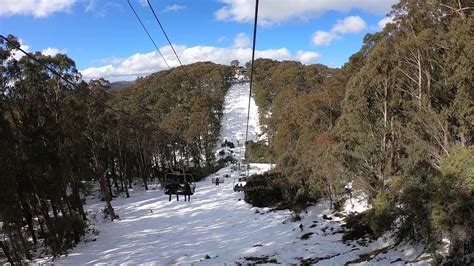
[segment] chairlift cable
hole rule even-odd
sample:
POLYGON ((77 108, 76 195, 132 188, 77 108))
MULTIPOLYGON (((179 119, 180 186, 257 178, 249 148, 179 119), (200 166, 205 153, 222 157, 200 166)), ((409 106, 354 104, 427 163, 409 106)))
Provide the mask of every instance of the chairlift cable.
POLYGON ((168 63, 164 56, 149 33, 139 16, 136 12, 129 0, 127 0, 128 3, 133 12, 140 23, 142 27, 146 33, 156 49, 164 61, 168 68, 168 69, 172 69, 171 68, 168 63))
POLYGON ((248 111, 247 118, 246 133, 245 142, 244 144, 245 146, 248 140, 249 121, 250 115, 250 109, 252 93, 253 80, 254 66, 254 60, 256 44, 257 23, 258 17, 258 12, 259 0, 256 0, 255 11, 254 21, 253 36, 253 44, 252 53, 251 66, 250 81, 249 88, 250 86, 249 92, 248 111))
MULTIPOLYGON (((9 39, 2 35, 0 35, 0 38, 7 42, 10 45, 21 52, 26 56, 46 69, 70 85, 77 89, 79 89, 79 85, 71 81, 52 68, 47 65, 39 60, 34 56, 9 40, 9 39)), ((128 119, 121 111, 117 110, 110 106, 104 103, 104 107, 110 110, 114 113, 123 118, 128 119)), ((84 94, 86 95, 90 98, 94 100, 96 100, 97 99, 93 96, 89 94, 84 94)))
POLYGON ((167 34, 156 13, 152 5, 151 6, 150 0, 147 0, 147 3, 155 18, 155 19, 159 25, 159 26, 170 46, 178 61, 189 81, 192 85, 192 80, 189 75, 187 71, 184 67, 176 51, 167 34))
POLYGON ((0 35, 1 38, 16 49, 20 51, 28 57, 50 71, 55 75, 57 76, 67 83, 73 86, 77 89, 77 84, 74 83, 69 80, 60 74, 55 70, 43 63, 38 60, 32 55, 24 50, 20 47, 13 43, 5 37, 2 35, 0 35))

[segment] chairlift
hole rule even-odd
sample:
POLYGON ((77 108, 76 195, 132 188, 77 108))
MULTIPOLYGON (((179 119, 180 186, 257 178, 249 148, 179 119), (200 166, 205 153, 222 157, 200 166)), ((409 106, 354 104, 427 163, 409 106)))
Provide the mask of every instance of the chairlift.
POLYGON ((219 181, 219 183, 224 183, 225 181, 224 177, 221 177, 217 176, 213 178, 212 178, 211 182, 215 184, 217 181, 218 179, 219 181))
POLYGON ((166 173, 164 178, 161 183, 163 188, 166 195, 170 195, 174 194, 179 195, 184 195, 186 191, 185 190, 185 183, 187 182, 190 187, 189 195, 193 195, 195 191, 196 185, 193 175, 186 173, 172 172, 170 173, 166 173))

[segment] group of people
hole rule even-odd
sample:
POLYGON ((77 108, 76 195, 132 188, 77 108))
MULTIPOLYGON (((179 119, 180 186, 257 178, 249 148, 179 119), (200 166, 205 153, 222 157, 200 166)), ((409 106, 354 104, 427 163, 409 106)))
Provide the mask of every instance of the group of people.
POLYGON ((245 188, 246 187, 242 184, 236 184, 234 187, 234 192, 243 192, 245 188))
POLYGON ((185 199, 185 201, 190 201, 190 197, 192 194, 192 192, 190 184, 188 182, 184 182, 184 184, 173 183, 166 186, 167 193, 169 196, 169 201, 171 201, 171 198, 172 194, 176 194, 177 201, 179 201, 179 196, 180 194, 184 195, 185 199))

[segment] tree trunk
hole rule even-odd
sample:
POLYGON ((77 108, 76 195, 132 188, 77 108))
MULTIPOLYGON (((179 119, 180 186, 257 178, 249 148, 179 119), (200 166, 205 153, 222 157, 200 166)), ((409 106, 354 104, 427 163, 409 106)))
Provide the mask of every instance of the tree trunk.
POLYGON ((43 199, 40 198, 37 192, 36 186, 32 185, 34 186, 35 194, 35 196, 41 212, 45 221, 46 225, 48 229, 48 234, 49 242, 53 252, 53 256, 56 257, 59 253, 60 255, 60 248, 58 240, 55 233, 55 229, 54 224, 49 215, 49 209, 43 199))
POLYGON ((110 180, 110 176, 106 171, 105 176, 105 178, 108 189, 109 197, 110 195, 110 200, 113 200, 113 196, 114 198, 112 191, 112 186, 110 180))
POLYGON ((107 184, 106 171, 105 162, 102 161, 99 156, 99 150, 100 148, 95 145, 94 144, 93 151, 93 159, 94 161, 97 178, 99 182, 101 189, 102 194, 104 197, 111 220, 112 221, 116 218, 114 210, 111 204, 111 193, 107 184))
POLYGON ((41 220, 39 214, 37 210, 37 205, 36 207, 35 201, 32 201, 33 207, 33 211, 36 216, 38 220, 38 225, 39 223, 41 233, 43 238, 45 238, 47 241, 46 234, 44 228, 43 222, 41 220))
POLYGON ((32 258, 30 253, 29 250, 28 246, 24 237, 21 231, 21 229, 20 227, 16 227, 16 232, 19 238, 20 238, 21 246, 22 244, 23 253, 28 260, 31 260, 32 258))
POLYGON ((13 260, 10 254, 9 249, 6 243, 4 243, 1 239, 0 242, 0 246, 3 252, 6 257, 8 262, 12 265, 15 265, 13 260))
POLYGON ((78 211, 82 217, 85 222, 87 219, 80 196, 79 192, 79 188, 77 184, 77 182, 74 178, 74 180, 72 183, 72 189, 74 200, 74 202, 78 205, 74 206, 78 211))
POLYGON ((22 199, 22 204, 23 216, 24 216, 27 223, 28 229, 29 232, 35 245, 37 244, 37 238, 34 230, 33 223, 33 216, 31 212, 31 209, 24 199, 22 199))

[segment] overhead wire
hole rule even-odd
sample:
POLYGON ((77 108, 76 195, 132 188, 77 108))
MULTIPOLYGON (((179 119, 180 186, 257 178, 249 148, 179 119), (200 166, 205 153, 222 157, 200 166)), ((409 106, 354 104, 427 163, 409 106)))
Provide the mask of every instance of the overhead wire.
POLYGON ((130 2, 130 0, 127 0, 128 3, 133 12, 144 30, 153 44, 156 49, 169 69, 171 69, 171 68, 168 63, 166 59, 163 54, 162 54, 160 50, 153 39, 145 26, 137 13, 130 2))
POLYGON ((185 73, 185 74, 191 83, 192 83, 192 80, 183 65, 176 51, 167 34, 155 11, 149 0, 147 0, 147 3, 155 18, 155 19, 157 22, 167 41, 176 57, 180 65, 183 69, 185 73))
POLYGON ((259 0, 256 0, 255 11, 254 21, 253 34, 253 46, 252 51, 251 68, 249 90, 248 112, 247 116, 246 135, 245 139, 245 143, 247 143, 248 139, 249 122, 250 116, 251 99, 252 95, 253 78, 254 68, 254 59, 256 47, 256 38, 257 30, 258 12, 259 0))
MULTIPOLYGON (((16 49, 23 53, 26 56, 46 69, 48 69, 52 73, 70 85, 77 89, 79 89, 79 88, 78 84, 74 83, 46 64, 42 62, 28 52, 23 49, 19 46, 9 40, 9 39, 2 35, 0 35, 1 40, 2 39, 12 46, 16 49)), ((104 104, 105 108, 109 109, 110 110, 119 116, 123 118, 128 119, 121 111, 119 111, 108 105, 104 104)), ((96 100, 96 98, 89 94, 85 94, 89 97, 94 100, 96 100)))
POLYGON ((24 54, 29 58, 33 60, 41 65, 45 68, 47 69, 60 78, 67 83, 77 88, 77 85, 58 73, 58 72, 45 64, 36 59, 36 58, 29 53, 24 50, 19 46, 18 46, 10 41, 10 40, 2 35, 0 35, 0 39, 1 38, 16 49, 20 51, 24 54))

